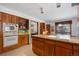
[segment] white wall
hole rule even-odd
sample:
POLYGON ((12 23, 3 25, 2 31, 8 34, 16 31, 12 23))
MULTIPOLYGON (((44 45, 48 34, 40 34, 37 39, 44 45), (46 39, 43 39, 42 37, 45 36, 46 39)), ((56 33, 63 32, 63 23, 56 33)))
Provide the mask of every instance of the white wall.
POLYGON ((77 24, 77 19, 73 19, 72 22, 72 35, 75 36, 79 36, 79 35, 78 24, 77 26, 78 22, 77 24))

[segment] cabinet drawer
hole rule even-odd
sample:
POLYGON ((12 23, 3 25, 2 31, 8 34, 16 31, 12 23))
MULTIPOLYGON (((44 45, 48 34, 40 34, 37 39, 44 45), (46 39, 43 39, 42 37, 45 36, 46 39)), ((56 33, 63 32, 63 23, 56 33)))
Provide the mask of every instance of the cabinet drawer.
POLYGON ((79 45, 73 45, 73 50, 78 51, 79 51, 79 45))
POLYGON ((72 49, 72 44, 67 43, 63 42, 56 42, 56 46, 62 47, 65 48, 72 49))
POLYGON ((38 41, 42 41, 42 42, 46 39, 36 37, 32 37, 32 39, 38 41))
POLYGON ((45 40, 45 43, 55 45, 55 41, 51 40, 45 40))
POLYGON ((79 56, 79 52, 75 51, 74 51, 73 55, 75 56, 79 56))
POLYGON ((55 52, 56 56, 72 56, 72 50, 61 47, 56 47, 56 51, 55 52))

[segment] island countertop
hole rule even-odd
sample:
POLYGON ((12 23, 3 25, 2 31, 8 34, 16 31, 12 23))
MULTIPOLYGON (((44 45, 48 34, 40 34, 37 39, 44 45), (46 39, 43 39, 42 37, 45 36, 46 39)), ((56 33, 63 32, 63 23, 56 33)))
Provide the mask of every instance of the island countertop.
MULTIPOLYGON (((31 37, 36 37, 45 39, 58 41, 70 43, 79 44, 79 37, 70 37, 70 39, 63 39, 56 37, 48 37, 51 35, 34 35, 31 37)), ((52 36, 53 36, 53 35, 52 34, 52 36)), ((54 34, 54 36, 55 36, 55 35, 54 34)))

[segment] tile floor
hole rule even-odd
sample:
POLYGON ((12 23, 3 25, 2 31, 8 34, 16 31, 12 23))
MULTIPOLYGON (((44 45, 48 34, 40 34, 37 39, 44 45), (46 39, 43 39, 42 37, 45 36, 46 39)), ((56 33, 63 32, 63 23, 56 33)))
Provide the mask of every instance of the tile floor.
POLYGON ((0 54, 0 56, 37 56, 37 55, 33 53, 31 46, 32 45, 26 45, 28 46, 24 46, 11 51, 0 54))

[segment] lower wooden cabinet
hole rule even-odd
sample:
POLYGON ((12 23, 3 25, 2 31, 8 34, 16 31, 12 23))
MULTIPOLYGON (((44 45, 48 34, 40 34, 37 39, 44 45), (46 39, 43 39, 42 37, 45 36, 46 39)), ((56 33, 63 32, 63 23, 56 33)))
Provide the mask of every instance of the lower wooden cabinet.
POLYGON ((0 38, 0 53, 2 53, 3 43, 2 44, 3 40, 2 42, 3 38, 0 38))
POLYGON ((55 54, 55 42, 50 40, 45 40, 44 46, 45 44, 44 55, 47 56, 54 56, 55 54))
POLYGON ((73 54, 73 56, 79 56, 79 52, 78 51, 74 51, 73 54))
POLYGON ((35 38, 33 38, 32 41, 32 49, 36 54, 41 55, 43 56, 44 54, 44 41, 39 39, 38 40, 35 38), (37 53, 37 51, 38 51, 38 52, 37 53))
POLYGON ((58 41, 51 39, 53 40, 42 38, 36 37, 32 37, 32 48, 33 52, 39 55, 44 56, 79 56, 79 44, 70 43, 68 42, 58 41))
POLYGON ((56 47, 55 52, 56 56, 72 56, 72 50, 61 47, 56 47))
POLYGON ((18 47, 20 47, 24 45, 27 45, 28 43, 28 38, 29 40, 28 35, 19 35, 18 38, 18 47))
POLYGON ((44 55, 45 56, 54 56, 55 54, 53 53, 55 53, 54 49, 55 51, 55 46, 50 44, 45 44, 44 55))
POLYGON ((78 44, 74 44, 73 47, 73 55, 75 56, 79 56, 79 45, 78 44))
POLYGON ((58 56, 71 56, 73 51, 72 50, 72 44, 64 42, 60 42, 56 41, 56 42, 55 55, 58 56))
POLYGON ((44 41, 44 39, 38 38, 39 39, 33 38, 32 41, 32 49, 34 52, 35 53, 42 56, 54 56, 54 50, 55 46, 53 44, 52 45, 50 40, 50 42, 48 41, 44 41))

